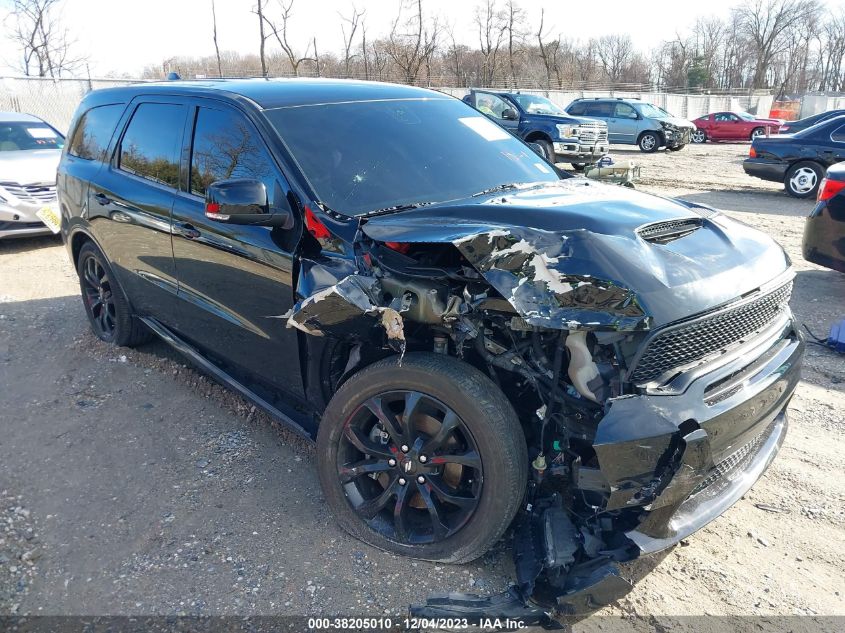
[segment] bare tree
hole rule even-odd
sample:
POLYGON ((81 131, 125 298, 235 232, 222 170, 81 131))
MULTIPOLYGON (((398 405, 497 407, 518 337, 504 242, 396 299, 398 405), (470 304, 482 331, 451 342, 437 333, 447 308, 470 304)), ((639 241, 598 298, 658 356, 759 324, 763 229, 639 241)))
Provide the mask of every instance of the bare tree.
POLYGON ((515 0, 507 0, 505 9, 506 17, 506 28, 508 36, 508 62, 510 73, 510 78, 512 87, 516 88, 517 82, 517 75, 515 63, 516 56, 520 54, 525 35, 523 31, 523 24, 525 17, 525 11, 516 4, 515 0))
POLYGON ((215 50, 216 57, 217 61, 218 73, 221 78, 223 76, 221 59, 217 35, 217 24, 216 15, 215 4, 214 0, 211 0, 211 4, 213 23, 213 39, 215 50))
POLYGON ((495 0, 485 0, 484 4, 476 7, 474 19, 478 30, 480 52, 483 57, 482 82, 484 86, 493 86, 499 65, 499 54, 507 27, 506 15, 497 7, 495 0))
POLYGON ((752 84, 752 88, 762 88, 766 83, 766 75, 770 65, 776 56, 788 47, 792 28, 797 25, 811 20, 820 10, 817 0, 746 0, 743 4, 734 10, 738 20, 738 24, 744 35, 753 42, 756 61, 752 84))
MULTIPOLYGON (((317 63, 316 59, 308 56, 307 48, 304 55, 300 56, 296 50, 290 43, 288 37, 288 30, 292 15, 294 0, 280 0, 278 2, 281 12, 281 24, 277 27, 275 23, 268 17, 266 11, 263 13, 263 20, 277 41, 282 50, 286 56, 293 72, 294 76, 299 76, 299 68, 303 61, 313 61, 317 63)), ((316 56, 316 39, 314 39, 315 51, 316 56)))
POLYGON ((426 27, 422 7, 422 0, 416 0, 411 5, 416 11, 402 23, 402 12, 404 5, 400 6, 400 11, 392 26, 390 33, 385 43, 385 50, 400 72, 404 81, 409 84, 417 83, 422 67, 427 65, 436 50, 440 27, 436 18, 432 19, 430 24, 426 27))
POLYGON ((51 77, 59 77, 64 73, 80 69, 85 63, 85 57, 74 54, 75 42, 70 39, 67 29, 62 29, 59 25, 63 22, 58 12, 62 0, 13 0, 11 15, 14 20, 12 38, 19 47, 22 55, 20 69, 26 76, 51 77))
MULTIPOLYGON (((361 22, 365 14, 365 10, 358 11, 353 3, 352 8, 352 12, 349 17, 339 14, 341 21, 341 28, 343 36, 344 46, 344 58, 345 76, 350 78, 350 66, 351 60, 356 56, 351 53, 355 35, 357 31, 361 26, 361 22)), ((364 41, 366 39, 364 34, 364 41)))
POLYGON ((621 81, 624 72, 632 57, 633 51, 633 45, 630 36, 626 34, 613 34, 600 37, 594 43, 597 56, 607 78, 614 84, 621 81))
POLYGON ((557 81, 557 87, 560 87, 560 71, 557 58, 560 47, 560 38, 544 42, 544 10, 541 7, 539 27, 536 34, 540 56, 545 70, 546 86, 549 90, 552 86, 552 74, 554 71, 557 81))
POLYGON ((260 58, 262 77, 268 77, 265 50, 267 36, 265 32, 264 0, 257 0, 257 5, 255 12, 259 19, 260 39, 259 56, 260 58))

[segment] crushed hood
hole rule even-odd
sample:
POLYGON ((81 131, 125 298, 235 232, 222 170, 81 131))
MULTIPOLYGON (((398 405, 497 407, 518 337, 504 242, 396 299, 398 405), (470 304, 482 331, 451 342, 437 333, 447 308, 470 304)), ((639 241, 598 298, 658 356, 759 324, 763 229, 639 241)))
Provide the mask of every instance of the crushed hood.
POLYGON ((716 213, 691 208, 678 202, 616 186, 602 185, 577 177, 544 186, 502 195, 434 205, 400 213, 367 219, 361 228, 368 237, 381 242, 429 243, 452 243, 501 295, 530 323, 536 326, 571 329, 580 326, 624 330, 649 329, 722 305, 756 289, 780 275, 790 265, 786 254, 773 240, 749 226, 716 213), (663 243, 648 241, 637 231, 652 225, 669 227, 684 219, 697 228, 663 243))

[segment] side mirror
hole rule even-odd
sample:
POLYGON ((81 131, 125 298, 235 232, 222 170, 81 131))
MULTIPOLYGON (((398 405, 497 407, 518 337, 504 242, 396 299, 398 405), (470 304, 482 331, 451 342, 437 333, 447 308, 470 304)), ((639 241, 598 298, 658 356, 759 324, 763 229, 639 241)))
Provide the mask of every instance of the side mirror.
POLYGON ((517 120, 518 116, 517 112, 511 108, 505 108, 502 113, 502 118, 505 120, 517 120))
POLYGON ((261 181, 250 179, 229 179, 215 182, 208 186, 206 193, 206 217, 217 222, 240 225, 273 226, 283 228, 293 228, 293 213, 285 198, 277 194, 281 207, 270 208, 266 188, 261 181))

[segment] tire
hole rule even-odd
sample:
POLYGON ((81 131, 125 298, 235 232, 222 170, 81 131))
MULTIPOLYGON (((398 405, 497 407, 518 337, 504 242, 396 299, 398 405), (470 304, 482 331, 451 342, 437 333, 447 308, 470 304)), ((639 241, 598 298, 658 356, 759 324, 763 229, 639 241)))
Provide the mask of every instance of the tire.
POLYGON ((686 146, 684 143, 683 145, 671 146, 667 146, 667 150, 669 151, 673 151, 673 152, 682 150, 686 146))
POLYGON ((756 137, 761 136, 765 134, 765 129, 762 127, 755 127, 751 132, 749 137, 750 138, 748 139, 753 141, 756 137))
POLYGON ((571 163, 571 165, 575 171, 584 171, 587 165, 587 163, 571 163))
POLYGON ((87 242, 80 250, 77 261, 77 271, 79 278, 83 304, 93 333, 103 341, 119 346, 133 347, 149 341, 153 335, 140 320, 134 317, 125 295, 104 255, 92 242, 87 242))
POLYGON ((652 153, 657 151, 661 143, 659 136, 654 132, 645 132, 640 137, 637 143, 640 150, 645 153, 652 153))
POLYGON ((691 133, 691 141, 697 144, 701 144, 705 143, 708 139, 705 130, 697 129, 691 133))
POLYGON ((345 382, 330 401, 319 426, 317 444, 319 478, 326 500, 340 525, 353 536, 380 549, 420 559, 451 563, 469 562, 484 554, 504 533, 518 510, 526 487, 528 460, 524 435, 511 403, 497 386, 476 368, 448 356, 430 353, 408 353, 400 364, 395 356, 370 365, 345 382), (439 450, 434 448, 447 415, 433 412, 438 405, 450 410, 453 429, 443 435, 439 450), (445 502, 439 491, 453 492, 451 499, 462 502, 460 506, 445 502), (437 535, 431 505, 435 506, 441 533, 437 535), (476 464, 471 466, 457 465, 449 457, 476 464), (401 426, 405 417, 413 421, 410 429, 401 426), (414 413, 404 416, 405 409, 415 403, 414 413), (399 503, 402 529, 395 517, 399 503), (384 420, 392 420, 397 426, 389 428, 384 420), (377 418, 373 410, 389 412, 377 418), (389 436, 379 430, 391 428, 389 436), (446 482, 450 475, 457 485, 446 482))
POLYGON ((810 161, 800 161, 791 166, 787 171, 784 180, 785 188, 788 194, 794 197, 803 199, 815 196, 821 181, 824 175, 824 169, 817 163, 810 161))
POLYGON ((550 141, 543 139, 537 139, 532 142, 542 147, 546 158, 550 163, 555 164, 555 153, 553 145, 550 141))

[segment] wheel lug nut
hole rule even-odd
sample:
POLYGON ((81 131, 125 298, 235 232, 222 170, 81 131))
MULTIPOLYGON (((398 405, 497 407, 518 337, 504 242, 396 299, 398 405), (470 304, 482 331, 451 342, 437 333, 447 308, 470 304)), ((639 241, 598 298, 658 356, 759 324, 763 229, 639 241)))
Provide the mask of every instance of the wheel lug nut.
POLYGON ((427 461, 427 456, 423 455, 420 455, 419 457, 419 461, 422 463, 426 463, 427 461))
POLYGON ((398 483, 403 486, 407 483, 405 478, 401 477, 398 479, 398 483))
POLYGON ((417 477, 417 482, 420 484, 424 484, 425 482, 425 477, 421 475, 417 477))
POLYGON ((401 451, 405 453, 407 453, 409 450, 409 446, 404 444, 401 447, 401 451))
POLYGON ((396 466, 396 462, 397 463, 395 459, 392 458, 388 460, 388 462, 389 466, 393 467, 396 466))

